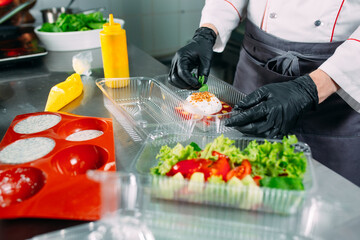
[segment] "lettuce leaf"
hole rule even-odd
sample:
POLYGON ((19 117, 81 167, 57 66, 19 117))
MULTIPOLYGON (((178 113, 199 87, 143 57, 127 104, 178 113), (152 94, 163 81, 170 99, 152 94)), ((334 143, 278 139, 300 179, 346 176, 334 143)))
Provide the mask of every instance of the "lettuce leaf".
POLYGON ((303 152, 295 152, 293 144, 297 143, 298 141, 295 135, 284 136, 281 142, 276 142, 270 143, 269 141, 265 140, 263 144, 258 144, 255 140, 249 143, 247 147, 243 150, 243 154, 248 156, 248 159, 252 165, 252 175, 275 177, 279 176, 296 177, 302 178, 306 170, 306 158, 303 152))
POLYGON ((234 145, 235 141, 225 137, 222 135, 218 136, 213 142, 207 144, 202 152, 201 151, 200 158, 202 158, 216 160, 216 157, 212 156, 212 151, 216 151, 229 157, 230 161, 234 163, 241 163, 244 158, 245 160, 247 156, 244 155, 239 148, 238 148, 234 145))
POLYGON ((198 156, 193 146, 189 145, 185 147, 182 144, 178 143, 174 148, 170 148, 170 147, 166 145, 161 147, 160 151, 159 152, 156 157, 158 160, 158 165, 154 167, 151 168, 150 171, 152 175, 166 175, 166 173, 170 171, 173 165, 182 160, 197 158, 198 156))

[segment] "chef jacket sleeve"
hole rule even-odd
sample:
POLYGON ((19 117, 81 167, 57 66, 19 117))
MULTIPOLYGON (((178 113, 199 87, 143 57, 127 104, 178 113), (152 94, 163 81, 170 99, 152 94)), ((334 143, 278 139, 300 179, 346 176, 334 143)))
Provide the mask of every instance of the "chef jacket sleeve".
POLYGON ((215 43, 213 50, 216 52, 222 52, 224 49, 226 44, 229 39, 233 29, 235 29, 241 20, 245 18, 247 4, 248 0, 206 0, 205 5, 202 11, 200 26, 205 23, 210 23, 214 25, 218 31, 218 36, 215 43))
POLYGON ((319 67, 319 68, 325 72, 339 85, 341 89, 337 92, 352 108, 358 112, 360 112, 360 25, 344 43, 340 45, 332 56, 319 67))

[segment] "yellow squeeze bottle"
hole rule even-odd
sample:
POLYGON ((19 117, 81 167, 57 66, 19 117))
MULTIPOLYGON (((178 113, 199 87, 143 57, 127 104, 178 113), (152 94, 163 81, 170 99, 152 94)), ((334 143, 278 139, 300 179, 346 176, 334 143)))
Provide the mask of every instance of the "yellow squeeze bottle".
MULTIPOLYGON (((129 70, 128 57, 126 35, 126 31, 122 29, 120 24, 114 22, 112 13, 109 16, 109 23, 105 23, 103 26, 103 29, 100 33, 100 38, 102 55, 104 74, 105 78, 129 78, 129 70)), ((129 83, 129 79, 118 79, 110 80, 110 79, 105 82, 107 86, 113 88, 117 88, 126 87, 129 83)))

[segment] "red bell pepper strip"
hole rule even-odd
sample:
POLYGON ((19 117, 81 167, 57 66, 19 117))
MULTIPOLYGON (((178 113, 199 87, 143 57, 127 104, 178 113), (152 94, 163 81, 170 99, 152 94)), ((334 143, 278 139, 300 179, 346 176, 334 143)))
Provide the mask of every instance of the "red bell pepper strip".
POLYGON ((195 172, 204 172, 205 176, 205 178, 207 178, 209 173, 205 174, 204 168, 205 169, 207 169, 210 164, 211 166, 212 162, 213 161, 206 159, 190 159, 186 160, 183 160, 176 163, 166 175, 168 176, 172 176, 179 172, 186 178, 190 179, 191 175, 195 172))
POLYGON ((179 172, 184 176, 184 178, 190 179, 191 175, 195 172, 200 172, 204 173, 205 181, 209 177, 214 175, 218 176, 222 176, 222 177, 225 182, 227 173, 231 170, 228 157, 213 150, 212 155, 214 156, 218 156, 218 160, 214 161, 207 159, 193 159, 183 160, 176 163, 166 175, 168 176, 172 176, 179 172))

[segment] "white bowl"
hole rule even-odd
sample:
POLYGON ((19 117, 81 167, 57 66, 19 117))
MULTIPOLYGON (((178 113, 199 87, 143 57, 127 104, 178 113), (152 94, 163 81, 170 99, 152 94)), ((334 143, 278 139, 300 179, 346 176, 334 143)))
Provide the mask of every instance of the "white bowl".
MULTIPOLYGON (((72 51, 88 49, 97 48, 101 47, 100 40, 100 32, 102 29, 91 30, 85 31, 63 32, 43 32, 38 30, 42 27, 41 26, 37 26, 34 31, 37 36, 46 49, 52 51, 72 51)), ((120 23, 123 29, 125 22, 121 19, 114 19, 114 22, 120 23)))

